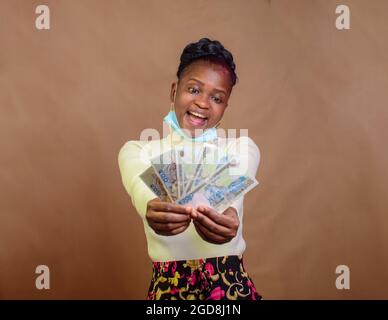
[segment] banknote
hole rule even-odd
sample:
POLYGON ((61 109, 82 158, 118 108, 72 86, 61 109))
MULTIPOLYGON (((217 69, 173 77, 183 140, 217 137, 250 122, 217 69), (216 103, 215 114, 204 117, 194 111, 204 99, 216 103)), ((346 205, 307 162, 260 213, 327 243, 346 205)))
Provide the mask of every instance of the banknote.
POLYGON ((159 177, 155 172, 152 166, 148 168, 139 176, 142 180, 153 193, 163 201, 168 202, 172 202, 172 200, 169 196, 162 182, 159 177))
POLYGON ((184 170, 188 170, 191 174, 186 175, 185 188, 184 193, 188 194, 198 187, 200 184, 214 173, 223 165, 227 163, 227 157, 224 152, 215 146, 210 144, 205 143, 200 149, 199 154, 199 158, 196 166, 189 166, 184 168, 184 170))
POLYGON ((230 167, 235 165, 234 159, 222 165, 214 172, 212 176, 206 178, 206 179, 202 180, 197 184, 195 188, 191 188, 193 189, 188 193, 179 199, 178 199, 177 203, 183 205, 191 204, 194 196, 197 191, 198 191, 208 183, 215 179, 215 178, 219 176, 223 176, 223 173, 228 175, 228 170, 230 167))
POLYGON ((229 157, 228 156, 224 156, 215 163, 203 163, 199 168, 197 171, 196 175, 193 180, 192 185, 192 189, 194 189, 204 181, 211 177, 214 174, 224 165, 228 163, 229 159, 229 157))
POLYGON ((186 190, 189 186, 194 178, 199 167, 201 163, 202 153, 202 147, 195 147, 189 146, 191 147, 185 147, 177 148, 176 153, 176 157, 177 173, 179 188, 179 198, 186 194, 186 190))
POLYGON ((197 206, 201 204, 211 207, 221 213, 235 201, 248 192, 258 184, 256 179, 245 175, 235 174, 235 169, 239 167, 241 160, 239 155, 234 153, 228 154, 227 150, 213 145, 197 144, 194 148, 181 146, 170 150, 156 157, 151 160, 151 166, 144 172, 140 176, 146 185, 160 198, 164 201, 174 202, 181 205, 188 205, 197 206))
POLYGON ((217 179, 209 183, 202 188, 198 193, 209 202, 209 206, 221 213, 231 205, 235 201, 243 195, 248 192, 258 184, 257 180, 253 178, 253 179, 247 176, 230 176, 221 176, 217 179))
POLYGON ((155 172, 159 177, 163 183, 168 194, 173 201, 178 200, 178 188, 179 190, 177 175, 175 155, 175 149, 171 149, 166 152, 156 157, 151 160, 151 164, 155 171, 155 172))
POLYGON ((194 180, 201 166, 203 157, 203 153, 206 152, 202 146, 200 148, 196 148, 191 150, 194 154, 194 158, 191 154, 192 161, 185 161, 183 166, 183 170, 185 174, 184 178, 185 178, 184 184, 185 186, 184 190, 184 194, 186 194, 190 192, 192 188, 194 180))
POLYGON ((204 181, 189 194, 178 200, 178 203, 184 205, 190 204, 195 205, 200 198, 203 203, 206 203, 218 212, 222 212, 229 207, 232 203, 258 185, 257 179, 244 175, 231 175, 228 169, 232 168, 238 165, 238 159, 233 157, 227 161, 229 162, 222 166, 211 176, 204 181))
POLYGON ((198 192, 194 194, 191 205, 195 208, 197 208, 199 206, 206 206, 210 207, 210 203, 206 198, 201 192, 198 192))
POLYGON ((185 174, 183 166, 185 152, 183 148, 180 148, 175 150, 176 168, 177 176, 178 194, 178 198, 182 197, 184 195, 185 179, 185 174))

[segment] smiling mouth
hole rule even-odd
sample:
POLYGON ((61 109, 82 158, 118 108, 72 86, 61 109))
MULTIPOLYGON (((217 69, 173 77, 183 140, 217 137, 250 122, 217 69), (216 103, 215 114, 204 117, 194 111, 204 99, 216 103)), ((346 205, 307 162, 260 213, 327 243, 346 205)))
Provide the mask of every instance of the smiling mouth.
POLYGON ((197 127, 202 127, 206 125, 208 120, 208 118, 201 114, 196 112, 191 111, 187 111, 186 113, 188 120, 192 126, 197 127))

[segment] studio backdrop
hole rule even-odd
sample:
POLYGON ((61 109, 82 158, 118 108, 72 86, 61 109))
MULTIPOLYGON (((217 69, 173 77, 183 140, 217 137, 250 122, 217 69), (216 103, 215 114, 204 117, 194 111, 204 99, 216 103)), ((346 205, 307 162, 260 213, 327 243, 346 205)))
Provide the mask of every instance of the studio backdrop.
POLYGON ((246 129, 261 150, 261 161, 257 176, 260 185, 246 196, 244 212, 244 231, 246 242, 245 265, 264 299, 357 299, 388 298, 388 169, 388 100, 387 96, 388 80, 388 2, 384 0, 330 0, 180 1, 176 0, 114 1, 91 0, 65 1, 0 0, 0 299, 144 299, 151 279, 151 266, 142 222, 122 184, 117 161, 119 149, 127 140, 139 140, 142 129, 155 127, 162 135, 162 119, 170 109, 169 93, 178 66, 180 54, 185 45, 205 37, 221 41, 234 55, 239 79, 222 122, 221 128, 246 129), (43 269, 49 271, 49 288, 39 288, 36 281, 43 269), (49 8, 49 21, 42 21, 40 4, 49 8), (335 11, 343 5, 350 10, 335 11))

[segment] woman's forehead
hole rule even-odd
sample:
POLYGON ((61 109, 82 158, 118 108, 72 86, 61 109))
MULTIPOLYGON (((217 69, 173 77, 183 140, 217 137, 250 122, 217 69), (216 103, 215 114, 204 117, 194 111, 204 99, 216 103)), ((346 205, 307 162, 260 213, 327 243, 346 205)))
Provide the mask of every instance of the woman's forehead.
POLYGON ((194 62, 187 67, 184 71, 182 75, 182 80, 187 81, 194 78, 206 83, 207 84, 217 86, 221 86, 227 89, 231 89, 229 70, 225 67, 219 64, 209 61, 204 60, 200 60, 194 62))

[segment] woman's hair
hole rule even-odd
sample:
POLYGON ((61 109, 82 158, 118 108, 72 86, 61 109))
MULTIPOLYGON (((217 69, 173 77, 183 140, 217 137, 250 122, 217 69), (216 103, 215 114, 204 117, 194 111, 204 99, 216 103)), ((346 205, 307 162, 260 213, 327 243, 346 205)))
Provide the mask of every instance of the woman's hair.
POLYGON ((183 72, 188 66, 194 62, 199 60, 203 60, 220 65, 226 68, 229 72, 230 77, 232 86, 236 85, 237 77, 235 70, 236 66, 235 65, 232 54, 217 40, 211 40, 207 38, 202 38, 197 42, 188 44, 184 49, 181 55, 180 60, 180 64, 178 69, 177 74, 179 80, 183 72))

